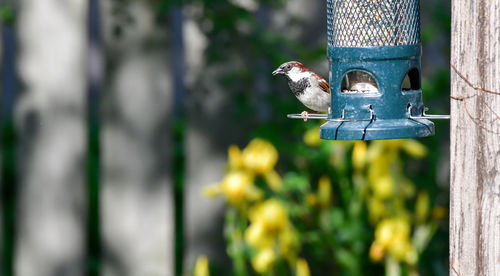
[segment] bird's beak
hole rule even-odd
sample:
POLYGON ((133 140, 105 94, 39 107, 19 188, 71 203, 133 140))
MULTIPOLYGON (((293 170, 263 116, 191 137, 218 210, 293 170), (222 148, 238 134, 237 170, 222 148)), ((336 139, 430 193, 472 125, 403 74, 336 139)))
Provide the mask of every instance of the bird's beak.
POLYGON ((272 75, 282 75, 286 73, 280 68, 278 68, 272 72, 272 75))

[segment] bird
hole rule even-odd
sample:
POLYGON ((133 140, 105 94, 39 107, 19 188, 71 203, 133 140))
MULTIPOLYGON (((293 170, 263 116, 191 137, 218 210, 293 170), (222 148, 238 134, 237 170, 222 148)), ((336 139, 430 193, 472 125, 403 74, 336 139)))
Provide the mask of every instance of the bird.
MULTIPOLYGON (((289 61, 282 64, 272 72, 272 75, 283 75, 287 79, 289 87, 298 100, 308 108, 314 111, 321 112, 328 112, 329 110, 331 101, 329 83, 324 78, 308 69, 308 68, 301 63, 296 61, 289 61)), ((309 114, 306 110, 301 113, 302 117, 306 122, 309 114)))

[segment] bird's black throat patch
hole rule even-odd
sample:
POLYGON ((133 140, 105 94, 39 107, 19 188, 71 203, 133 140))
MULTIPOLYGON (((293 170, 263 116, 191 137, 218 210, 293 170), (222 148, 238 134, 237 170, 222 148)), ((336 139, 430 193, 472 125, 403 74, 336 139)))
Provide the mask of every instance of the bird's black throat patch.
POLYGON ((298 96, 304 93, 305 89, 310 86, 310 84, 307 78, 302 78, 301 80, 297 81, 292 81, 292 80, 288 78, 288 84, 291 90, 294 94, 296 96, 298 96))

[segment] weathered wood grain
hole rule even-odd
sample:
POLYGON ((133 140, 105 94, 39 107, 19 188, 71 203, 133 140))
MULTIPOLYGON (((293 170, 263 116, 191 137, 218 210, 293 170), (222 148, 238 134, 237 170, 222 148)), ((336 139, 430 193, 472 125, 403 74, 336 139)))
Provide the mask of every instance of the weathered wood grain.
POLYGON ((451 184, 450 207, 450 275, 500 275, 500 100, 500 95, 486 92, 477 87, 500 92, 500 1, 482 0, 453 0, 452 4, 451 79, 451 184), (462 78, 457 71, 466 78, 462 78))

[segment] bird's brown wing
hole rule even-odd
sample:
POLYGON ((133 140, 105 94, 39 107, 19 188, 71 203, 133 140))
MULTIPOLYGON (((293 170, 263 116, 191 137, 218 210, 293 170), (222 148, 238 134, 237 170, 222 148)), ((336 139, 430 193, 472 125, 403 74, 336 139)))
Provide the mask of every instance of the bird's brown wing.
POLYGON ((313 73, 313 76, 318 79, 318 83, 322 90, 328 93, 330 93, 329 83, 324 79, 320 76, 315 73, 313 73))
POLYGON ((328 93, 330 93, 329 85, 328 82, 327 82, 324 80, 319 82, 319 86, 320 86, 322 90, 328 93))
POLYGON ((329 83, 322 77, 314 72, 311 71, 307 68, 301 64, 299 63, 300 68, 304 71, 310 72, 312 76, 318 80, 318 83, 320 87, 324 92, 329 93, 330 93, 329 83))

